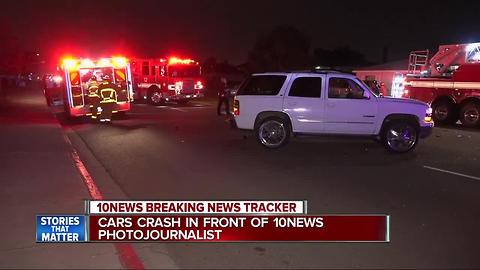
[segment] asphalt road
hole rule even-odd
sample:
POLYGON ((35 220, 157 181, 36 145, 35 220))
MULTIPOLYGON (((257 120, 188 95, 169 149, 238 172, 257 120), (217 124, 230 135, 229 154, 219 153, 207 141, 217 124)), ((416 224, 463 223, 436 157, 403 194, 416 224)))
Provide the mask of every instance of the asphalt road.
POLYGON ((231 129, 225 118, 216 116, 213 101, 198 101, 183 106, 175 105, 155 107, 137 103, 125 119, 117 119, 111 124, 94 124, 87 121, 68 122, 62 121, 64 128, 102 190, 110 197, 124 196, 130 199, 171 199, 192 200, 197 199, 308 200, 309 212, 317 214, 334 213, 358 214, 377 213, 391 215, 391 243, 280 243, 216 244, 153 244, 135 245, 148 267, 162 267, 155 254, 169 256, 179 268, 348 268, 354 267, 379 268, 480 268, 480 230, 480 204, 479 200, 480 180, 480 129, 466 130, 459 128, 436 128, 432 137, 421 141, 414 152, 401 155, 388 154, 375 142, 363 139, 320 137, 294 138, 288 146, 277 150, 267 150, 259 145, 250 134, 231 129))

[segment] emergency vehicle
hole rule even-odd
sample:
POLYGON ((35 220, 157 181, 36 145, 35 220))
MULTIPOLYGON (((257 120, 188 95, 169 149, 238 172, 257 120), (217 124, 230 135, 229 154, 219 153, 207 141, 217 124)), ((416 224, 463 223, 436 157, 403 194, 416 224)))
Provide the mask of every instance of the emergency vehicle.
POLYGON ((433 111, 433 118, 436 124, 452 124, 459 120, 464 126, 471 127, 480 126, 480 43, 466 44, 441 45, 437 53, 430 58, 428 50, 410 52, 408 73, 403 82, 403 96, 407 98, 417 99, 431 104, 433 111))
POLYGON ((49 106, 63 103, 67 115, 74 117, 91 115, 91 110, 88 98, 90 84, 94 76, 97 83, 112 83, 115 87, 113 113, 129 111, 133 100, 133 91, 130 65, 127 59, 123 57, 111 57, 113 58, 90 59, 86 58, 82 59, 69 58, 63 59, 62 63, 58 68, 58 73, 46 75, 43 80, 44 92, 49 106))
POLYGON ((204 96, 204 82, 201 76, 201 67, 197 61, 190 59, 183 59, 174 57, 169 58, 141 59, 134 59, 131 64, 134 83, 134 94, 136 100, 142 100, 154 105, 158 105, 169 101, 173 101, 179 103, 186 103, 190 100, 204 96))

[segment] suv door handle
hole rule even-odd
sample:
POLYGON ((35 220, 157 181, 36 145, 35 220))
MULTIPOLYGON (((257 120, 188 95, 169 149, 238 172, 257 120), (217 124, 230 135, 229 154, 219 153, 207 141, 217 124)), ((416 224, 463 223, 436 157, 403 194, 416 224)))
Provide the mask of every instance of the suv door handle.
POLYGON ((335 106, 335 104, 331 103, 327 103, 327 107, 330 108, 334 108, 335 106))
POLYGON ((363 115, 363 117, 368 118, 373 118, 376 116, 374 115, 363 115))

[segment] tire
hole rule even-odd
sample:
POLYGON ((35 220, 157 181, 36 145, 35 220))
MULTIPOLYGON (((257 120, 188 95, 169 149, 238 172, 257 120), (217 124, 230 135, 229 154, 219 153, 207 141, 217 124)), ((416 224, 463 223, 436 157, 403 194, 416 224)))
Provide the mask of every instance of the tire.
POLYGON ((479 127, 480 125, 480 102, 469 102, 462 106, 460 110, 460 120, 463 126, 468 127, 479 127))
POLYGON ((389 152, 396 153, 405 153, 410 151, 414 149, 418 143, 419 135, 419 131, 418 127, 414 124, 408 121, 397 121, 386 124, 382 131, 381 139, 385 147, 389 152))
POLYGON ((457 117, 454 104, 453 103, 446 100, 439 100, 441 101, 434 102, 432 105, 432 117, 435 123, 441 125, 446 125, 455 123, 457 119, 457 117))
POLYGON ((291 134, 291 130, 290 125, 286 120, 279 117, 268 117, 260 122, 257 126, 255 130, 256 136, 259 143, 265 147, 270 149, 274 149, 279 148, 285 145, 289 142, 291 134))
POLYGON ((148 91, 147 99, 149 104, 154 105, 156 106, 161 105, 165 102, 164 101, 162 97, 162 93, 160 89, 157 87, 151 87, 148 91))

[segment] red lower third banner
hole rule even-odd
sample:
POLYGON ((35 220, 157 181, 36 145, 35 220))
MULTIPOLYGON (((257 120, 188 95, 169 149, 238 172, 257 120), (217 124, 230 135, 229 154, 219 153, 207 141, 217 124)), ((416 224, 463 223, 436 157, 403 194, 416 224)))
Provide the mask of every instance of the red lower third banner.
POLYGON ((89 219, 89 240, 103 242, 155 241, 170 242, 243 242, 266 241, 314 241, 363 242, 389 242, 389 215, 361 215, 355 216, 351 215, 299 216, 218 216, 148 216, 133 215, 129 216, 121 215, 91 215, 89 219))

